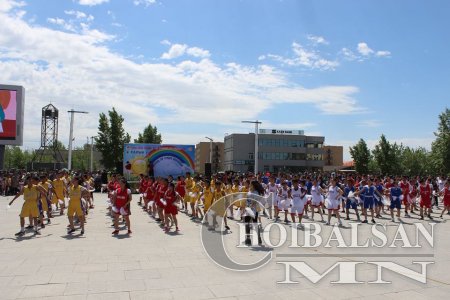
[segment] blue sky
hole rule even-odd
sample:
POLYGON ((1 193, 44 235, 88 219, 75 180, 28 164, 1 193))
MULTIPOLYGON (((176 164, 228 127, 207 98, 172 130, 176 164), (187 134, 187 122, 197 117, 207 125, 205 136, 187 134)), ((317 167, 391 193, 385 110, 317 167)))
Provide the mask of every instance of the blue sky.
POLYGON ((262 128, 303 129, 308 134, 325 136, 327 144, 349 146, 364 137, 372 147, 383 132, 391 140, 414 146, 430 147, 438 116, 450 102, 449 88, 450 78, 450 18, 450 1, 302 1, 290 0, 270 1, 198 0, 194 1, 136 0, 30 0, 24 1, 0 0, 0 83, 25 85, 27 97, 24 148, 35 148, 39 145, 40 108, 51 102, 63 112, 60 122, 60 139, 67 144, 69 120, 65 111, 71 108, 88 110, 90 115, 76 117, 76 145, 80 145, 97 132, 98 114, 114 106, 124 116, 126 129, 134 138, 149 122, 156 125, 167 143, 194 144, 209 136, 221 141, 225 133, 248 132, 253 128, 239 121, 247 119, 263 120, 262 128))

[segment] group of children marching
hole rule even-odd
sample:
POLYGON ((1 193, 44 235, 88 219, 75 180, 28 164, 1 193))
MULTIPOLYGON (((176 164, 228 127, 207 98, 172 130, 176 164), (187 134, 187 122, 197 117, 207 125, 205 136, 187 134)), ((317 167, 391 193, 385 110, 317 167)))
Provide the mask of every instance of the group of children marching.
POLYGON ((81 230, 81 235, 83 235, 85 230, 85 217, 90 209, 94 208, 93 201, 93 179, 88 175, 70 177, 68 171, 60 171, 53 175, 54 179, 50 180, 46 174, 37 175, 29 174, 24 178, 24 182, 20 190, 7 206, 11 206, 18 197, 23 196, 24 202, 19 216, 21 229, 15 236, 22 236, 26 234, 26 229, 33 230, 33 234, 40 234, 40 229, 45 228, 45 218, 47 225, 51 224, 51 220, 59 210, 59 215, 63 216, 66 207, 69 224, 67 228, 69 235, 76 231, 74 223, 79 223, 81 230), (29 220, 29 225, 25 228, 25 221, 27 217, 29 220), (68 205, 66 205, 66 197, 68 200, 68 205))
MULTIPOLYGON (((178 211, 183 212, 194 221, 198 220, 206 223, 210 230, 214 230, 218 226, 217 217, 222 217, 226 231, 230 229, 227 219, 244 220, 249 213, 255 219, 254 215, 248 210, 250 204, 260 220, 262 214, 278 223, 284 215, 284 222, 302 225, 302 220, 310 217, 314 221, 315 214, 319 214, 322 222, 330 225, 333 217, 337 218, 338 225, 342 225, 341 212, 345 214, 345 219, 350 221, 350 210, 354 211, 356 220, 367 224, 369 216, 372 223, 376 223, 375 218, 382 218, 382 214, 390 214, 391 220, 395 221, 394 214, 400 219, 402 207, 406 218, 417 211, 423 221, 425 216, 432 220, 432 205, 438 206, 437 200, 442 196, 443 207, 440 216, 450 211, 450 180, 439 179, 439 187, 430 179, 389 178, 356 177, 349 176, 343 177, 336 176, 324 181, 319 175, 315 178, 304 176, 265 177, 261 176, 214 177, 210 180, 203 180, 197 176, 193 177, 187 172, 185 177, 180 175, 175 182, 172 177, 156 179, 152 177, 142 175, 139 183, 139 205, 159 223, 165 232, 169 232, 173 226, 176 233, 180 230, 177 218, 178 211), (258 191, 258 207, 248 202, 248 197, 258 191), (323 220, 326 208, 327 221, 323 220)), ((79 223, 83 235, 85 231, 85 217, 93 206, 93 180, 89 175, 70 177, 67 172, 61 171, 50 181, 45 173, 39 177, 28 175, 20 191, 8 205, 12 205, 19 196, 23 195, 24 201, 20 216, 21 230, 15 235, 20 236, 25 235, 27 229, 31 229, 38 235, 40 228, 45 228, 45 218, 49 225, 56 211, 62 216, 66 207, 69 223, 67 233, 71 234, 76 231, 74 223, 79 223), (25 229, 25 218, 30 218, 30 225, 25 229)), ((114 236, 119 233, 119 217, 126 223, 127 235, 132 233, 130 223, 132 192, 125 179, 113 174, 107 186, 110 212, 114 220, 114 236)))
MULTIPOLYGON (((432 220, 432 197, 442 197, 443 209, 440 216, 450 211, 450 180, 441 180, 438 192, 434 191, 431 179, 412 179, 395 177, 377 178, 367 176, 357 177, 332 177, 326 182, 319 176, 315 178, 296 176, 289 178, 279 178, 272 176, 265 178, 261 176, 255 177, 218 178, 214 177, 210 180, 203 180, 199 177, 193 177, 187 172, 186 177, 180 176, 175 183, 172 177, 155 179, 151 177, 142 175, 139 186, 140 198, 139 204, 160 223, 167 233, 174 224, 176 231, 179 231, 177 216, 178 211, 188 214, 192 220, 203 220, 205 215, 213 204, 221 199, 226 199, 219 205, 215 205, 213 215, 223 217, 225 228, 229 230, 227 219, 242 219, 247 204, 245 200, 249 192, 252 181, 256 181, 264 188, 264 196, 259 200, 261 207, 260 212, 277 223, 284 214, 284 221, 288 223, 292 222, 302 227, 302 220, 309 217, 309 212, 313 221, 315 214, 319 214, 322 222, 330 225, 333 217, 337 218, 338 225, 342 225, 341 211, 344 215, 346 220, 350 220, 350 211, 353 210, 357 221, 364 223, 375 222, 375 218, 382 218, 382 214, 388 214, 395 223, 394 213, 400 221, 402 206, 406 217, 410 218, 410 213, 418 212, 422 220, 426 217, 432 220), (323 214, 327 214, 327 221, 324 220, 323 214)), ((212 229, 218 225, 214 217, 212 224, 208 224, 212 229)))

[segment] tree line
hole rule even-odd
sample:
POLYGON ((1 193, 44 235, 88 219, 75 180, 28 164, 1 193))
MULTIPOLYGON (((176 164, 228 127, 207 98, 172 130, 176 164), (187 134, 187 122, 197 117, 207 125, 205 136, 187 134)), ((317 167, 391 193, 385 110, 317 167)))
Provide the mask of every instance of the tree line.
POLYGON ((400 175, 410 176, 441 175, 450 176, 450 109, 446 108, 439 116, 439 122, 437 130, 434 134, 435 138, 431 146, 431 150, 428 150, 423 147, 414 148, 395 143, 389 142, 383 133, 372 151, 368 147, 364 139, 360 139, 358 143, 350 148, 350 153, 354 162, 356 171, 361 174, 400 175))
MULTIPOLYGON (((100 113, 98 132, 97 136, 95 139, 95 146, 102 154, 102 158, 101 162, 104 167, 111 170, 115 168, 119 162, 123 161, 124 145, 126 143, 130 143, 131 137, 125 130, 123 126, 124 118, 113 108, 107 114, 103 113, 100 113)), ((139 133, 137 139, 134 139, 134 143, 141 143, 162 144, 162 139, 161 134, 158 133, 156 125, 155 127, 150 124, 144 129, 143 133, 139 133)))

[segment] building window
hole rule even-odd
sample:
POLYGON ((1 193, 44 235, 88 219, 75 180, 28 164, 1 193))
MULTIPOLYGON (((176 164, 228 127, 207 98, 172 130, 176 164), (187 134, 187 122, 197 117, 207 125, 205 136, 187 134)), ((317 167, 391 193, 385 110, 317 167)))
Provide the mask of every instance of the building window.
POLYGON ((249 160, 253 160, 254 158, 254 153, 252 152, 253 153, 248 153, 248 158, 249 160))
MULTIPOLYGON (((299 153, 279 152, 260 152, 258 156, 259 156, 260 159, 265 160, 306 160, 307 158, 306 154, 304 153, 299 153)), ((309 157, 312 161, 313 157, 313 156, 309 157)))
POLYGON ((323 160, 323 155, 321 154, 307 154, 306 159, 309 160, 315 161, 319 161, 323 160))

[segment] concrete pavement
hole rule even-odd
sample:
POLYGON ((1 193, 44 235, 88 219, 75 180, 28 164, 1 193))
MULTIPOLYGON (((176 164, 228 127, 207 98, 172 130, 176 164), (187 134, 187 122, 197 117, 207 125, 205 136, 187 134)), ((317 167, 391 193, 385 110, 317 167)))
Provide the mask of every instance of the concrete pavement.
MULTIPOLYGON (((19 198, 10 209, 5 208, 9 198, 0 197, 0 215, 2 222, 0 229, 0 299, 222 299, 296 299, 305 297, 317 299, 378 299, 382 297, 389 299, 444 299, 450 296, 450 222, 439 220, 435 228, 435 248, 413 249, 412 254, 428 253, 434 256, 427 260, 436 262, 429 267, 426 285, 391 272, 385 272, 382 279, 391 280, 393 284, 381 285, 368 284, 334 285, 329 282, 337 279, 338 270, 333 270, 321 283, 313 284, 298 274, 292 277, 298 284, 281 285, 276 282, 284 280, 285 270, 277 258, 261 269, 250 272, 235 272, 223 269, 210 260, 206 254, 200 241, 200 224, 192 222, 183 214, 179 214, 180 234, 165 234, 154 220, 144 213, 136 204, 138 196, 134 194, 131 219, 133 234, 127 237, 125 229, 116 237, 112 236, 111 220, 106 213, 106 194, 95 194, 96 208, 89 212, 85 236, 79 236, 79 230, 72 236, 66 235, 67 216, 57 216, 52 220, 52 224, 41 231, 41 235, 34 236, 31 231, 21 238, 13 236, 19 229, 19 214, 22 202, 19 198)), ((231 254, 240 262, 256 260, 267 252, 256 249, 237 249, 237 224, 231 221, 232 233, 227 235, 225 243, 231 254)), ((285 248, 274 250, 274 254, 280 253, 343 254, 368 251, 363 249, 350 249, 340 250, 336 248, 302 249, 285 248)), ((342 258, 338 256, 309 258, 308 262, 321 273, 339 260, 351 261, 355 258, 342 258)), ((357 275, 361 281, 376 280, 376 267, 364 264, 357 275)), ((411 265, 413 261, 422 260, 411 257, 396 260, 416 271, 421 269, 411 265)), ((375 253, 393 253, 403 250, 382 248, 375 253)), ((324 227, 325 237, 333 227, 324 227)), ((420 221, 414 219, 405 221, 412 227, 411 223, 420 221)), ((386 218, 385 223, 392 226, 386 218)))

